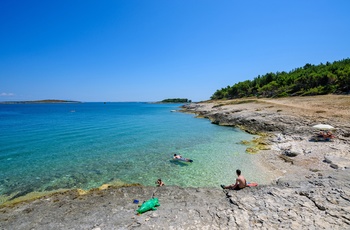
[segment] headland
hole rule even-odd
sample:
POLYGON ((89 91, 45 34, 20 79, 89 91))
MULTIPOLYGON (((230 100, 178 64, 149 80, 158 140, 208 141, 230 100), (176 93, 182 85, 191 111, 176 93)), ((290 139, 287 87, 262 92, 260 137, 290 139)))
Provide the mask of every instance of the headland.
POLYGON ((269 185, 248 188, 238 191, 227 191, 220 189, 200 188, 183 188, 174 186, 156 187, 146 187, 138 185, 117 187, 106 186, 86 192, 79 190, 65 191, 23 202, 6 205, 0 209, 0 229, 130 229, 134 228, 145 229, 278 229, 282 228, 293 229, 346 229, 350 228, 350 96, 325 95, 325 96, 283 98, 279 99, 258 99, 254 98, 196 103, 185 105, 182 112, 196 113, 198 117, 209 118, 214 124, 238 127, 248 132, 261 135, 255 148, 247 151, 256 153, 268 170, 276 174, 276 179, 269 185), (311 137, 318 131, 311 127, 319 123, 328 124, 336 128, 333 132, 336 137, 330 141, 312 141, 311 137), (150 211, 140 215, 136 215, 137 204, 132 203, 136 199, 142 202, 154 196, 158 197, 160 204, 157 211, 150 211))

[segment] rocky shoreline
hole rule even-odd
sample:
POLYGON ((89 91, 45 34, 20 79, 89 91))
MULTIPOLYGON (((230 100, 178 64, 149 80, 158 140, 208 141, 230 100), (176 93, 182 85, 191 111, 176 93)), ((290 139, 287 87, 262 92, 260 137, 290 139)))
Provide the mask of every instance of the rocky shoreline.
POLYGON ((266 137, 258 142, 265 147, 255 156, 260 157, 266 168, 276 174, 276 179, 271 185, 248 188, 238 191, 226 191, 221 189, 203 188, 184 188, 172 186, 158 187, 128 186, 124 187, 105 186, 84 194, 77 190, 68 191, 0 208, 0 229, 140 229, 306 229, 350 229, 350 125, 349 96, 328 96, 273 100, 247 99, 189 104, 184 107, 184 112, 194 113, 201 117, 208 118, 215 124, 239 127, 251 133, 262 134, 266 137), (336 134, 337 138, 329 142, 310 142, 310 137, 316 131, 309 127, 319 123, 328 123, 337 128, 336 134), (134 198, 142 202, 154 196, 158 197, 160 204, 157 211, 152 211, 136 216, 137 204, 133 203, 134 198))

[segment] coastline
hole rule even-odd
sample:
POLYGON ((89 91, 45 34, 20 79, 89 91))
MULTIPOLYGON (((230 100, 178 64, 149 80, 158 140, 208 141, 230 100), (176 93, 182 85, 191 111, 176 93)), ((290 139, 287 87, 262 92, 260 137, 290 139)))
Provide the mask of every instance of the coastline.
POLYGON ((350 96, 328 95, 324 96, 304 97, 273 99, 242 99, 223 101, 216 101, 187 106, 183 111, 194 113, 199 117, 210 119, 213 124, 237 127, 250 133, 259 135, 263 138, 257 142, 268 148, 264 150, 259 149, 259 156, 267 170, 271 170, 276 176, 276 184, 280 178, 291 181, 302 177, 309 172, 328 171, 334 169, 341 169, 350 168, 350 109, 350 96), (321 123, 330 124, 336 127, 336 133, 337 138, 330 142, 313 142, 309 140, 318 130, 313 129, 312 126, 321 123), (281 165, 281 161, 287 163, 281 165), (290 157, 291 152, 294 157, 290 157))
POLYGON ((342 229, 350 227, 350 188, 348 184, 350 177, 349 169, 350 165, 350 133, 349 96, 339 96, 327 95, 307 98, 269 99, 247 99, 199 103, 186 105, 183 112, 195 113, 199 117, 209 118, 214 124, 239 127, 248 132, 255 134, 268 133, 259 143, 267 147, 257 154, 263 164, 276 175, 276 179, 271 185, 226 192, 220 189, 192 188, 183 188, 174 186, 156 187, 130 186, 124 187, 106 186, 102 189, 94 189, 87 193, 80 193, 75 189, 0 208, 0 229, 10 229, 14 227, 18 229, 78 228, 83 229, 110 229, 114 228, 129 229, 136 227, 143 229, 173 228, 188 229, 237 228, 241 229, 252 228, 262 229, 287 227, 291 229, 310 228, 327 228, 342 229), (309 128, 318 123, 327 123, 337 127, 336 138, 333 142, 310 142, 309 139, 315 130, 309 128), (138 205, 133 204, 133 199, 146 200, 154 195, 159 198, 161 206, 155 212, 148 212, 139 216, 134 215, 138 205), (295 157, 285 156, 289 152, 296 153, 295 157))
POLYGON ((217 101, 193 104, 184 107, 183 111, 196 114, 197 117, 210 119, 213 124, 228 126, 238 127, 247 132, 262 136, 257 141, 257 145, 262 145, 263 148, 258 148, 259 155, 267 166, 275 169, 276 174, 299 174, 303 175, 307 171, 317 171, 336 169, 341 169, 350 168, 350 96, 328 95, 323 96, 305 97, 274 99, 242 99, 222 101, 217 101), (315 142, 309 140, 318 130, 313 129, 312 126, 320 123, 330 124, 336 128, 335 132, 336 138, 329 142, 315 142), (283 160, 289 162, 288 166, 278 167, 282 154, 283 160), (329 164, 324 164, 325 160, 329 164), (287 156, 292 154, 294 157, 287 156))

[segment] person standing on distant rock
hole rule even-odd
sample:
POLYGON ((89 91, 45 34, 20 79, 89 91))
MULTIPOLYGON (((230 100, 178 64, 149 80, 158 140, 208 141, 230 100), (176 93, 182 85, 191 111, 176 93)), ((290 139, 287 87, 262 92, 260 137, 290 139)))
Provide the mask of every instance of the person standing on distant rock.
POLYGON ((241 176, 241 170, 237 169, 236 172, 237 176, 236 183, 228 186, 222 185, 220 186, 224 189, 228 189, 239 190, 244 188, 248 185, 247 184, 246 180, 242 174, 241 176))

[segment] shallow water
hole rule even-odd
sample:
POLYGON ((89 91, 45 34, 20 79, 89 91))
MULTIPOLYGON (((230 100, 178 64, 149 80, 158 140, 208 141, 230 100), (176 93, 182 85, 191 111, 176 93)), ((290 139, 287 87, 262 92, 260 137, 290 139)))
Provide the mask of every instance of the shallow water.
POLYGON ((193 115, 170 111, 178 108, 179 104, 119 103, 80 103, 76 104, 26 104, 0 105, 0 129, 2 134, 0 138, 0 195, 6 195, 18 193, 22 195, 34 191, 47 191, 63 188, 78 188, 89 189, 114 181, 121 181, 125 183, 140 183, 144 185, 155 185, 156 178, 162 178, 166 185, 174 185, 196 187, 216 187, 220 184, 233 183, 236 168, 240 168, 249 180, 262 183, 268 179, 268 175, 261 171, 259 167, 255 166, 256 156, 245 153, 246 146, 238 143, 243 140, 251 140, 253 136, 233 128, 214 125, 205 119, 196 119, 193 115), (177 163, 171 162, 171 158, 174 153, 181 154, 185 157, 193 159, 193 163, 177 163))

